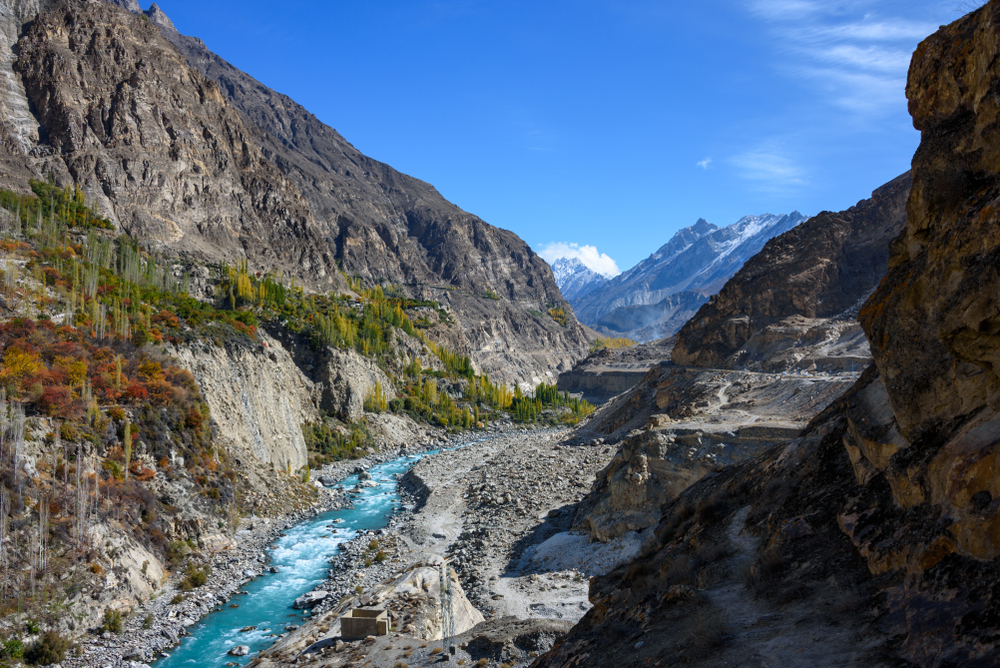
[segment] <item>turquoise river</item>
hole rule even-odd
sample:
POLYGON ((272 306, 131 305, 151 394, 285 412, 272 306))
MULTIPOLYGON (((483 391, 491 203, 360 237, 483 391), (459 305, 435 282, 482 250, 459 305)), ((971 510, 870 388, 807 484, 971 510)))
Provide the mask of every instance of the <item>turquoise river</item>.
MULTIPOLYGON (((422 457, 439 451, 434 450, 389 461, 368 470, 377 486, 365 488, 354 499, 352 508, 326 512, 288 528, 269 551, 270 565, 278 567, 279 573, 264 573, 241 588, 249 594, 233 596, 231 602, 238 604, 237 608, 226 607, 205 617, 188 629, 190 634, 164 658, 155 663, 156 668, 198 667, 215 668, 234 662, 242 665, 249 662, 257 652, 270 646, 287 625, 303 623, 304 613, 291 609, 293 600, 323 582, 330 566, 327 562, 337 551, 339 546, 363 532, 382 528, 400 504, 396 475, 403 473, 422 457), (248 645, 251 653, 245 657, 228 656, 227 652, 236 645, 248 645), (257 630, 241 633, 240 628, 256 625, 257 630), (335 533, 328 527, 337 520, 335 533)), ((339 487, 352 488, 358 483, 357 475, 351 475, 340 482, 339 487)))

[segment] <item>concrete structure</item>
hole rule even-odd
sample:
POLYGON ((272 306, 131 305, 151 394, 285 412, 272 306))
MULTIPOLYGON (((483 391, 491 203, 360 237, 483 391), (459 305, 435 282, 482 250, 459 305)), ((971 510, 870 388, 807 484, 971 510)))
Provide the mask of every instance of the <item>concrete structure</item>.
POLYGON ((386 610, 355 608, 341 616, 341 638, 345 641, 359 640, 371 636, 388 635, 389 621, 386 610))

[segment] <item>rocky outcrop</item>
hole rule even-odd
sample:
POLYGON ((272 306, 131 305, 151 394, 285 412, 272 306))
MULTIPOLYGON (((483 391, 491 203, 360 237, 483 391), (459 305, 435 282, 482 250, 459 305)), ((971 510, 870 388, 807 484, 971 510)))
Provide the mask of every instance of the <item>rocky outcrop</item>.
POLYGON ((640 531, 658 523, 660 516, 660 507, 666 502, 674 500, 682 491, 720 465, 744 458, 746 453, 739 452, 714 439, 707 439, 693 432, 679 438, 679 434, 657 430, 636 433, 625 439, 612 461, 597 476, 593 491, 583 503, 578 516, 579 529, 588 532, 592 539, 605 542, 631 531, 640 531))
POLYGON ((593 326, 600 325, 600 331, 647 341, 673 335, 686 319, 685 309, 694 312, 707 296, 712 294, 772 237, 793 228, 807 218, 798 212, 784 215, 747 216, 721 229, 700 218, 695 225, 679 230, 671 240, 642 262, 612 279, 604 285, 573 301, 574 308, 581 321, 593 326), (633 310, 628 307, 654 306, 654 308, 633 310))
POLYGON ((38 15, 18 42, 14 69, 20 77, 41 131, 34 171, 79 185, 93 205, 140 241, 172 253, 213 261, 248 258, 255 269, 278 269, 307 278, 310 285, 328 287, 343 283, 302 196, 262 153, 250 131, 216 85, 191 68, 154 25, 106 4, 70 4, 38 15))
MULTIPOLYGON (((613 632, 623 618, 666 618, 690 604, 669 599, 680 572, 671 565, 690 559, 698 582, 712 562, 700 549, 722 530, 739 547, 743 531, 761 539, 753 561, 746 564, 746 587, 756 598, 775 601, 786 615, 794 601, 805 601, 814 612, 821 602, 844 601, 836 622, 866 638, 866 649, 850 661, 858 665, 989 666, 1000 664, 1000 595, 994 583, 1000 556, 1000 505, 996 466, 1000 443, 1000 341, 996 295, 1000 289, 1000 236, 997 221, 1000 199, 1000 169, 994 137, 1000 110, 995 100, 1000 79, 1000 3, 993 1, 925 39, 913 56, 907 88, 911 114, 923 138, 914 159, 905 230, 892 244, 887 273, 859 313, 875 362, 846 394, 813 420, 797 440, 756 460, 730 467, 695 484, 666 512, 656 531, 658 540, 629 572, 618 572, 591 586, 594 611, 538 665, 607 665, 627 647, 613 632)), ((720 642, 702 664, 722 665, 734 654, 720 642)), ((677 649, 678 635, 668 629, 652 650, 677 649)), ((762 646, 753 642, 738 648, 744 657, 762 646)), ((774 653, 775 663, 791 662, 793 656, 774 653)))
MULTIPOLYGON (((768 242, 731 280, 680 329, 672 360, 678 364, 718 368, 742 368, 746 365, 767 367, 770 359, 783 350, 795 347, 800 338, 830 338, 833 344, 844 337, 843 327, 821 332, 817 329, 824 323, 807 322, 804 330, 790 318, 829 319, 842 314, 845 321, 853 322, 857 305, 868 296, 884 275, 888 266, 889 244, 901 231, 906 221, 905 205, 911 179, 908 172, 876 190, 870 198, 843 212, 824 212, 768 242), (792 336, 782 338, 780 328, 796 330, 792 336), (783 344, 774 345, 781 338, 787 339, 783 344)), ((854 357, 860 352, 859 371, 867 355, 865 350, 854 350, 854 357)), ((822 358, 825 354, 813 352, 811 358, 822 358)))
POLYGON ((282 470, 297 470, 307 463, 306 446, 302 431, 302 423, 318 420, 318 414, 314 401, 315 386, 299 369, 288 352, 275 340, 263 334, 261 343, 244 342, 239 340, 217 345, 209 341, 179 346, 173 352, 183 366, 192 372, 210 409, 213 421, 221 434, 242 444, 262 463, 272 464, 282 470))
POLYGON ((365 398, 380 386, 387 402, 396 398, 391 380, 385 374, 371 359, 363 357, 354 351, 328 348, 323 359, 325 367, 323 371, 324 379, 319 406, 327 412, 349 422, 357 421, 363 416, 365 398))

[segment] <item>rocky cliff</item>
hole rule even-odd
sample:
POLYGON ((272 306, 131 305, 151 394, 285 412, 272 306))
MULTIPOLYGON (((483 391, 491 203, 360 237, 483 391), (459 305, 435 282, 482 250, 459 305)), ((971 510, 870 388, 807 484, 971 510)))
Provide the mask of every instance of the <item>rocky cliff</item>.
POLYGON ((747 216, 731 225, 720 228, 702 219, 676 233, 673 238, 645 260, 596 289, 571 301, 581 321, 615 336, 625 335, 647 341, 673 335, 691 313, 712 294, 772 237, 792 228, 807 218, 796 211, 786 215, 747 216), (655 306, 637 311, 634 307, 655 306))
POLYGON ((338 134, 288 98, 270 90, 208 51, 200 40, 181 36, 158 6, 142 13, 134 2, 99 3, 71 2, 56 6, 0 1, 6 47, 0 68, 11 84, 0 95, 6 114, 0 132, 0 165, 6 186, 25 190, 28 179, 51 176, 60 184, 77 183, 94 206, 144 244, 209 261, 247 259, 254 270, 278 269, 315 289, 345 288, 341 272, 402 285, 412 296, 448 303, 460 323, 462 336, 457 349, 498 379, 529 384, 552 379, 585 352, 585 336, 559 292, 549 268, 516 234, 493 227, 446 201, 433 187, 362 155, 338 134), (569 314, 566 326, 557 325, 547 314, 555 306, 569 314))
MULTIPOLYGON (((38 144, 31 149, 35 172, 78 185, 95 207, 135 238, 177 254, 215 261, 248 258, 256 269, 272 268, 310 277, 310 284, 331 287, 342 283, 302 196, 263 154, 249 130, 215 85, 190 68, 155 26, 106 4, 70 4, 38 15, 17 42, 14 65, 40 129, 38 144)), ((26 186, 7 176, 7 187, 26 186)))
POLYGON ((571 314, 566 328, 553 328, 546 311, 553 306, 572 313, 554 281, 550 268, 516 234, 490 225, 447 201, 433 186, 360 153, 336 131, 288 97, 270 89, 210 51, 200 39, 181 35, 155 3, 146 15, 181 52, 191 66, 216 83, 255 133, 263 152, 302 193, 330 251, 345 272, 403 285, 415 296, 446 302, 454 309, 462 326, 463 340, 459 348, 493 376, 530 385, 554 380, 554 374, 566 369, 585 352, 586 337, 571 314))
MULTIPOLYGON (((770 241, 680 330, 672 359, 679 364, 720 368, 768 365, 780 350, 802 345, 801 339, 830 340, 831 347, 851 337, 863 344, 858 327, 823 328, 827 324, 818 320, 842 316, 844 321, 853 323, 858 303, 869 295, 888 269, 889 243, 901 232, 906 220, 905 204, 912 180, 908 172, 876 190, 871 197, 840 213, 824 212, 770 241)), ((852 350, 839 352, 855 359, 859 371, 866 364, 867 351, 855 344, 852 350)), ((812 359, 825 357, 822 351, 812 353, 812 359)))
POLYGON ((290 354, 273 339, 264 335, 260 344, 234 342, 221 346, 206 341, 177 347, 174 352, 182 365, 193 373, 209 406, 214 423, 221 436, 239 443, 260 462, 273 465, 280 470, 297 471, 307 463, 307 452, 302 430, 303 423, 318 420, 318 413, 314 400, 314 385, 296 366, 290 354))
POLYGON ((790 444, 702 479, 667 508, 644 555, 630 567, 592 583, 593 611, 537 665, 643 665, 655 657, 682 656, 695 665, 718 665, 757 653, 780 665, 994 666, 1000 663, 1000 594, 994 584, 1000 553, 1000 520, 996 468, 1000 439, 997 326, 1000 246, 997 224, 1000 178, 994 135, 1000 108, 994 101, 1000 79, 1000 3, 994 1, 928 37, 913 55, 907 86, 911 115, 923 138, 914 159, 905 230, 891 245, 888 272, 859 314, 875 361, 850 390, 826 409, 790 444))

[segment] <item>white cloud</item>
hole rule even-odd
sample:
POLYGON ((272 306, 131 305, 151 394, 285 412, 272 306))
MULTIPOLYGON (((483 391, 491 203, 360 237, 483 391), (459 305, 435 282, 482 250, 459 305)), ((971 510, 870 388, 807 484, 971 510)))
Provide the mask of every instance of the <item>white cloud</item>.
POLYGON ((550 264, 561 258, 577 258, 590 269, 609 278, 618 275, 620 271, 615 261, 609 255, 599 252, 595 246, 563 242, 550 242, 539 247, 538 254, 550 264))
POLYGON ((701 168, 707 170, 710 166, 713 158, 709 157, 697 162, 696 165, 701 168))

